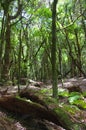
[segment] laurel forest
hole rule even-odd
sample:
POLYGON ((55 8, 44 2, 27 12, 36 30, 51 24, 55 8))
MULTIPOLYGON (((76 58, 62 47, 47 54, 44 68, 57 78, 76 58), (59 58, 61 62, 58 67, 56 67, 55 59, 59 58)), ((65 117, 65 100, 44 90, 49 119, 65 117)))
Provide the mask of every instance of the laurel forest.
POLYGON ((2 130, 6 129, 7 130, 56 130, 86 130, 86 1, 84 0, 31 0, 0 0, 0 129, 2 130))

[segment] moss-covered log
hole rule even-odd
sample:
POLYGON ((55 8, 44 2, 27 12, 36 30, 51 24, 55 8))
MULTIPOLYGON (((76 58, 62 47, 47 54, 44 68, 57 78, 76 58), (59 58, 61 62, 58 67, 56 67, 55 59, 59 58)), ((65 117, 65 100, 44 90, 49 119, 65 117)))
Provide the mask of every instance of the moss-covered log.
MULTIPOLYGON (((16 96, 5 96, 1 98, 0 99, 0 106, 8 110, 13 112, 18 113, 24 116, 25 115, 27 115, 27 117, 33 116, 35 118, 44 119, 52 122, 60 126, 61 126, 67 130, 72 130, 73 123, 68 115, 67 116, 67 120, 69 120, 68 123, 63 120, 62 117, 58 116, 60 115, 54 111, 53 111, 50 109, 48 109, 37 103, 27 101, 23 99, 15 97, 16 96)), ((60 114, 61 112, 59 108, 60 114)), ((62 113, 61 116, 63 116, 62 113)))
POLYGON ((48 106, 45 102, 32 92, 30 92, 27 90, 22 90, 19 94, 20 97, 23 98, 29 99, 33 102, 37 103, 43 106, 48 109, 48 106))

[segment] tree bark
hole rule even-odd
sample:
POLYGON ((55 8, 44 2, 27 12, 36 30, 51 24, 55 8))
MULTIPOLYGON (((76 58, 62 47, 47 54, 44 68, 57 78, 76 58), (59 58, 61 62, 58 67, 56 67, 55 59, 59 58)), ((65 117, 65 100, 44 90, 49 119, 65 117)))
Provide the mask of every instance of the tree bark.
POLYGON ((2 72, 3 60, 2 56, 3 54, 3 49, 5 36, 5 18, 3 14, 2 23, 2 24, 0 36, 0 82, 2 80, 1 73, 2 72))
POLYGON ((55 98, 59 97, 57 95, 58 92, 57 91, 57 75, 56 62, 56 7, 58 0, 54 0, 53 2, 52 13, 52 43, 51 56, 52 72, 52 85, 53 93, 53 97, 55 98))
POLYGON ((6 43, 5 48, 4 61, 4 63, 2 71, 2 79, 4 79, 6 81, 10 80, 9 79, 9 73, 10 59, 11 47, 10 34, 11 36, 10 22, 9 15, 7 11, 6 20, 6 27, 5 40, 5 45, 6 43))
POLYGON ((3 8, 5 19, 5 23, 6 23, 5 27, 6 31, 5 34, 5 38, 3 42, 5 43, 4 59, 4 62, 1 74, 1 77, 4 81, 4 83, 8 83, 6 82, 9 81, 10 77, 9 71, 10 73, 10 68, 11 54, 10 56, 11 52, 11 38, 10 40, 11 36, 11 20, 15 19, 19 16, 21 11, 21 7, 22 7, 20 3, 20 0, 18 0, 18 9, 15 15, 14 16, 10 16, 10 15, 9 11, 10 13, 9 9, 10 5, 13 0, 11 0, 5 1, 7 0, 3 1, 2 0, 1 5, 3 8))

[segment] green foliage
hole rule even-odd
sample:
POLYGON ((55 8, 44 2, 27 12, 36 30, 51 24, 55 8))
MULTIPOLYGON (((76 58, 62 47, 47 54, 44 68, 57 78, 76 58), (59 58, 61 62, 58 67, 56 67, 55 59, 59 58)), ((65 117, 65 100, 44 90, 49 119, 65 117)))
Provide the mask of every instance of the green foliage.
POLYGON ((84 100, 84 96, 86 96, 86 93, 85 92, 82 94, 78 92, 72 92, 69 94, 67 90, 63 89, 59 89, 58 94, 60 95, 58 96, 67 97, 70 104, 71 105, 67 105, 63 104, 62 106, 64 106, 66 110, 67 110, 72 113, 77 110, 79 110, 78 107, 81 108, 85 109, 86 107, 86 102, 84 100), (74 105, 75 105, 75 106, 74 107, 74 105), (77 107, 76 108, 76 106, 77 106, 77 107))
POLYGON ((68 99, 71 104, 75 103, 73 102, 75 101, 83 97, 82 96, 80 93, 76 92, 72 92, 72 94, 71 92, 68 99))
MULTIPOLYGON (((22 49, 21 58, 21 77, 28 77, 36 80, 40 80, 44 81, 50 79, 51 79, 52 75, 51 72, 52 68, 51 61, 51 47, 52 32, 51 28, 52 24, 52 4, 51 4, 47 6, 45 1, 36 0, 32 1, 26 0, 27 1, 22 0, 21 3, 23 8, 22 9, 22 13, 15 19, 11 20, 11 30, 10 38, 11 42, 10 49, 10 63, 12 60, 12 65, 11 63, 9 68, 8 66, 9 72, 9 79, 10 79, 14 78, 18 80, 18 63, 19 61, 18 56, 19 52, 20 34, 20 29, 21 31, 21 38, 22 44, 21 51, 22 49), (43 41, 43 44, 40 48, 40 46, 43 41), (22 19, 21 17, 22 14, 22 19)), ((85 26, 85 13, 83 12, 85 9, 86 5, 84 0, 81 1, 81 11, 80 8, 80 3, 75 0, 65 0, 67 1, 60 0, 62 1, 58 1, 57 11, 56 24, 56 30, 57 28, 56 37, 57 35, 56 43, 57 49, 56 58, 56 63, 58 74, 57 73, 58 76, 61 72, 64 77, 64 75, 70 77, 71 76, 75 76, 81 73, 79 69, 75 64, 72 59, 76 60, 76 63, 81 63, 81 68, 84 73, 86 72, 86 48, 85 39, 86 33, 84 28, 85 26), (61 54, 59 58, 59 55, 59 49, 61 50, 61 54), (65 74, 70 70, 70 72, 66 75, 65 74), (75 32, 77 32, 77 36, 76 38, 75 32), (82 16, 80 12, 80 10, 83 14, 82 16), (74 67, 71 69, 72 65, 74 67), (76 42, 79 41, 78 43, 76 42)), ((6 20, 3 12, 4 12, 3 8, 0 4, 0 38, 0 48, 3 47, 0 51, 0 74, 1 76, 1 71, 3 68, 5 53, 5 49, 6 41, 5 37, 6 27, 6 20)), ((16 0, 12 2, 11 1, 9 13, 10 15, 14 15, 16 12, 18 7, 17 2, 17 0, 16 0)), ((79 94, 75 96, 71 95, 69 98, 69 102, 73 103, 72 102, 80 98, 81 98, 79 94)), ((69 95, 67 91, 60 91, 59 89, 59 96, 68 97, 69 95)), ((44 91, 43 89, 44 93, 48 93, 45 89, 44 91)), ((51 93, 53 92, 48 92, 51 93)))
MULTIPOLYGON (((8 11, 9 15, 7 15, 7 16, 11 15, 14 16, 16 12, 18 7, 17 4, 18 0, 12 1, 11 4, 6 2, 6 0, 1 0, 1 3, 3 3, 3 7, 0 3, 0 83, 4 84, 5 80, 1 77, 2 75, 2 70, 4 70, 5 55, 5 52, 9 51, 10 52, 9 57, 10 66, 6 65, 5 66, 8 67, 9 73, 9 81, 7 81, 6 85, 12 85, 12 81, 16 86, 18 79, 18 68, 19 58, 18 60, 19 52, 19 44, 21 40, 21 44, 22 42, 21 49, 20 78, 27 78, 27 77, 34 80, 39 80, 44 81, 51 80, 52 75, 51 54, 52 30, 51 25, 52 27, 52 5, 46 5, 45 1, 37 0, 32 1, 26 0, 21 0, 22 8, 23 6, 22 11, 17 18, 10 21, 10 43, 11 43, 7 51, 6 46, 6 38, 7 22, 6 15, 7 11, 8 11), (21 34, 20 36, 20 32, 21 30, 21 34)), ((56 71, 59 73, 56 75, 61 75, 61 73, 63 77, 68 76, 68 77, 79 76, 83 74, 81 72, 86 73, 86 27, 85 12, 83 12, 86 8, 86 0, 79 1, 75 0, 59 0, 58 3, 57 9, 56 26, 56 37, 57 35, 56 42, 56 71), (81 68, 81 71, 78 69, 81 68), (61 50, 60 54, 59 50, 61 50), (78 66, 76 64, 77 62, 78 66)), ((61 104, 64 109, 65 110, 72 114, 74 114, 79 110, 78 108, 86 109, 86 101, 83 100, 86 96, 86 92, 81 93, 75 92, 69 93, 67 90, 59 88, 58 93, 59 97, 68 98, 67 103, 69 103, 69 105, 61 104)), ((57 100, 56 100, 51 97, 52 93, 52 89, 49 89, 45 88, 40 90, 38 94, 45 96, 45 100, 47 104, 51 104, 58 106, 58 104, 57 100)), ((60 110, 61 109, 55 108, 55 110, 58 114, 59 110, 61 115, 62 120, 65 120, 65 125, 66 123, 66 118, 68 122, 69 117, 65 117, 64 111, 60 110)), ((76 124, 75 126, 75 130, 78 130, 79 128, 76 124)), ((15 97, 21 100, 19 96, 15 97)), ((26 101, 26 99, 23 99, 24 100, 26 101)))
POLYGON ((84 91, 83 93, 83 97, 86 97, 86 92, 84 91))
POLYGON ((80 108, 81 108, 85 109, 86 107, 86 101, 85 103, 83 95, 77 92, 73 92, 70 94, 68 99, 70 104, 72 104, 76 105, 80 108))
POLYGON ((44 89, 39 90, 39 94, 40 93, 44 95, 51 95, 52 93, 52 89, 42 88, 44 89))
POLYGON ((46 104, 49 105, 53 106, 52 109, 55 109, 58 105, 57 99, 53 98, 49 96, 45 96, 44 101, 45 99, 46 104))
POLYGON ((78 106, 74 105, 68 105, 64 104, 63 106, 66 111, 73 115, 77 114, 76 113, 80 112, 80 108, 79 110, 78 106))
POLYGON ((86 109, 86 101, 78 99, 79 100, 76 100, 72 103, 78 106, 79 108, 86 109))
POLYGON ((58 90, 58 95, 64 97, 68 97, 69 96, 69 92, 66 90, 61 88, 59 89, 58 90))
POLYGON ((73 130, 75 130, 74 127, 74 123, 70 120, 70 116, 68 114, 65 110, 62 109, 64 108, 59 107, 53 110, 58 114, 58 116, 62 122, 63 120, 65 124, 68 128, 69 129, 70 129, 69 127, 70 125, 71 129, 72 130, 73 127, 73 130))
POLYGON ((45 19, 49 18, 47 19, 51 18, 51 10, 49 8, 43 7, 41 8, 39 8, 36 13, 37 14, 42 18, 47 18, 45 19))

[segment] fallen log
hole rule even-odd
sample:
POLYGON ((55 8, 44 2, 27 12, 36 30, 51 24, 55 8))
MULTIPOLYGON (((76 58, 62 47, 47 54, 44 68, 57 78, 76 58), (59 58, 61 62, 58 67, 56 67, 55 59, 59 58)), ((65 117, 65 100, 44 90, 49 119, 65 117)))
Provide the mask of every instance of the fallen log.
POLYGON ((23 98, 30 99, 30 100, 43 106, 48 109, 48 107, 46 103, 37 96, 38 95, 33 94, 33 92, 29 92, 28 90, 22 90, 19 94, 20 97, 23 98))
MULTIPOLYGON (((35 118, 41 119, 43 120, 44 119, 54 123, 66 129, 67 130, 72 130, 72 127, 74 123, 71 121, 70 117, 68 117, 67 121, 69 122, 65 122, 62 118, 63 117, 58 116, 60 115, 58 114, 54 111, 50 109, 48 109, 37 103, 31 102, 29 102, 23 99, 15 97, 16 96, 4 96, 0 98, 0 106, 12 112, 19 114, 23 116, 28 115, 26 116, 30 118, 30 116, 34 117, 35 118), (70 124, 67 124, 68 123, 70 124)), ((60 112, 61 114, 61 111, 60 112)))

